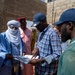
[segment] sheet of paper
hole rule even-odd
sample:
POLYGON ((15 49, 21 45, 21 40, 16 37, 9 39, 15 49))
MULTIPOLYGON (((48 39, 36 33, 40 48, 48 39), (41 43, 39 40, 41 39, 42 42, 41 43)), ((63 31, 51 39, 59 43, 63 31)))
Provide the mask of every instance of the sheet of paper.
POLYGON ((34 58, 32 59, 38 59, 39 57, 40 56, 33 57, 33 55, 27 55, 23 56, 14 56, 14 59, 24 63, 24 64, 28 64, 32 57, 34 58))

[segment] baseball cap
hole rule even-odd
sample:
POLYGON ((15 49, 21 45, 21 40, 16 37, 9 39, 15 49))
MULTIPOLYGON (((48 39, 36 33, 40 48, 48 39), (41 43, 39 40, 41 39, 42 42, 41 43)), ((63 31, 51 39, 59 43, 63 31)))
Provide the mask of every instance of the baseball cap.
POLYGON ((25 17, 20 17, 22 18, 18 18, 18 21, 21 23, 27 22, 26 21, 25 17))
POLYGON ((46 16, 42 13, 36 13, 33 18, 33 23, 31 27, 37 27, 35 26, 39 25, 40 22, 46 19, 46 16))
POLYGON ((58 22, 56 22, 52 25, 59 25, 65 22, 67 22, 71 21, 75 22, 75 8, 72 8, 65 10, 61 15, 58 22))

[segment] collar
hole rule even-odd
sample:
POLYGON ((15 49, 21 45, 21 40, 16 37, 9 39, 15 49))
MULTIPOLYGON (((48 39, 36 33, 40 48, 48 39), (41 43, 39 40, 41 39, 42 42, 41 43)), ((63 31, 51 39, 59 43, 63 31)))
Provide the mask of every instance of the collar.
POLYGON ((71 44, 75 43, 75 38, 74 38, 70 41, 70 45, 71 44))
POLYGON ((42 33, 47 31, 50 26, 48 25, 42 32, 42 33))

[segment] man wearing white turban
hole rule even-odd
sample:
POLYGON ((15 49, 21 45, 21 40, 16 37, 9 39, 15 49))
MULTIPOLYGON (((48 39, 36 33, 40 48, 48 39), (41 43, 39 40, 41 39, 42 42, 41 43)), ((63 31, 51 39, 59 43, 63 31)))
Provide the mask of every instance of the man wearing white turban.
POLYGON ((22 39, 20 38, 20 34, 19 30, 20 22, 19 22, 15 20, 11 20, 7 22, 8 29, 4 32, 3 31, 0 35, 0 75, 19 75, 23 74, 19 72, 21 72, 20 69, 21 71, 19 64, 20 66, 20 62, 16 60, 13 59, 13 54, 14 56, 17 55, 23 55, 21 54, 25 53, 24 46, 22 39))

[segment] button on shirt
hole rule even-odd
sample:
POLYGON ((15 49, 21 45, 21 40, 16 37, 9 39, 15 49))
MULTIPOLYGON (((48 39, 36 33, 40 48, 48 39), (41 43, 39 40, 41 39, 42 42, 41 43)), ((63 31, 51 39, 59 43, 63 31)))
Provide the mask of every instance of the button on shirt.
MULTIPOLYGON (((40 58, 43 58, 46 57, 46 56, 51 55, 52 58, 54 59, 56 59, 57 56, 61 54, 61 43, 60 43, 60 39, 59 39, 58 33, 55 32, 52 28, 50 28, 50 26, 47 27, 44 29, 44 31, 41 32, 41 33, 39 34, 38 40, 36 46, 38 48, 39 51, 38 54, 40 58), (41 37, 42 37, 42 38, 41 37), (41 39, 40 38, 41 38, 41 39)), ((41 66, 41 65, 36 65, 36 72, 39 73, 39 75, 45 75, 45 74, 50 74, 51 72, 54 72, 55 69, 55 66, 56 64, 52 64, 50 65, 50 64, 46 64, 45 66, 41 66)))

